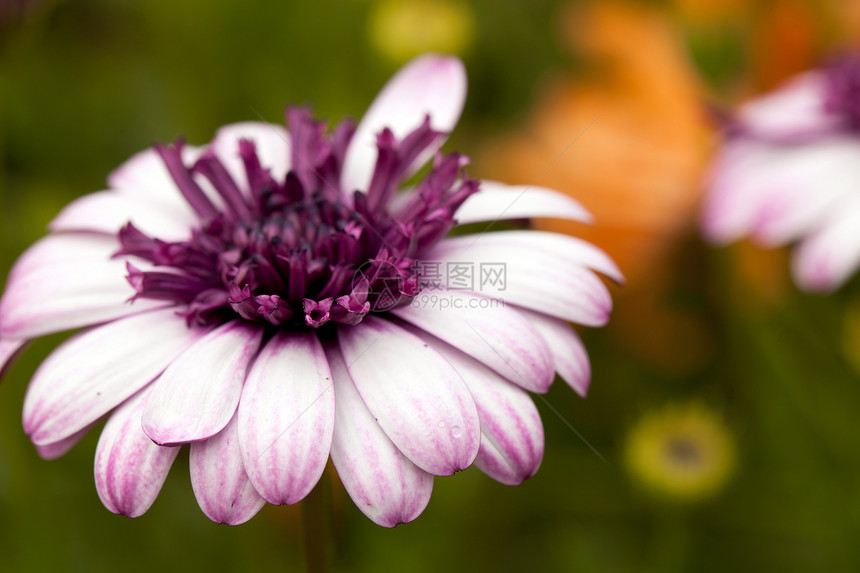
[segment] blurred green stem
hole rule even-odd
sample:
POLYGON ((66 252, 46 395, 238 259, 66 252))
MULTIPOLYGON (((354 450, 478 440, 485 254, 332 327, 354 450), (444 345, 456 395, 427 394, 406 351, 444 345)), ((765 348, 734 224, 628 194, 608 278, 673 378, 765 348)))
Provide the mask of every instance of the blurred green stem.
POLYGON ((324 573, 330 570, 332 535, 332 524, 331 513, 332 509, 331 486, 327 473, 324 473, 319 482, 310 493, 302 502, 301 508, 306 567, 307 573, 324 573))
POLYGON ((688 534, 688 522, 684 508, 671 506, 658 507, 655 513, 652 534, 654 554, 652 558, 653 571, 660 573, 667 573, 680 572, 684 570, 687 556, 688 534))

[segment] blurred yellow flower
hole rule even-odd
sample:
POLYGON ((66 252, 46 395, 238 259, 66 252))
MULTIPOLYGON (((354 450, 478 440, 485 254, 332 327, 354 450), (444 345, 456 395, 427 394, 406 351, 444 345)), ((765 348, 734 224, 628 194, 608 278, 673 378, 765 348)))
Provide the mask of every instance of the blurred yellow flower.
POLYGON ((421 53, 435 51, 462 55, 470 47, 474 32, 474 19, 471 9, 465 3, 455 0, 382 0, 375 5, 370 18, 370 31, 371 39, 378 51, 397 63, 402 63, 421 53))
POLYGON ((645 414, 629 432, 625 449, 625 463, 633 479, 647 491, 662 498, 685 502, 697 501, 711 496, 719 491, 734 471, 736 460, 735 444, 731 433, 718 415, 700 403, 691 403, 683 405, 672 405, 645 414))

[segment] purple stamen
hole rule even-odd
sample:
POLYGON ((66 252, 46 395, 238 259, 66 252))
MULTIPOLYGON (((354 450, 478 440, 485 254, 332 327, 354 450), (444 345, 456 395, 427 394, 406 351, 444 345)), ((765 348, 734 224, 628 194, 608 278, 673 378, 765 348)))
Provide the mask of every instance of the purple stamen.
POLYGON ((243 219, 249 219, 251 214, 247 204, 241 192, 226 169, 216 157, 212 154, 206 154, 197 160, 194 166, 193 171, 201 174, 208 179, 216 190, 222 197, 225 201, 228 207, 238 216, 243 219))
POLYGON ((129 264, 128 279, 136 291, 135 298, 171 300, 183 306, 179 313, 191 323, 212 324, 236 317, 285 329, 319 328, 329 323, 355 325, 371 311, 385 311, 409 303, 420 290, 421 279, 413 265, 415 257, 441 239, 454 224, 453 214, 466 198, 477 190, 477 182, 468 179, 462 169, 468 161, 460 155, 438 156, 414 197, 397 215, 389 211, 388 204, 415 162, 442 134, 431 129, 429 117, 401 141, 385 128, 377 137, 378 159, 368 189, 354 192, 351 197, 338 187, 347 146, 356 128, 351 122, 342 123, 327 135, 324 123, 313 120, 307 108, 293 108, 286 111, 291 133, 292 169, 281 181, 276 181, 269 170, 262 167, 254 142, 240 139, 237 150, 245 170, 245 181, 236 181, 218 157, 210 150, 189 167, 181 159, 182 142, 156 147, 181 193, 202 220, 187 241, 169 243, 149 236, 129 223, 117 234, 122 248, 117 254, 135 256, 165 270, 141 270, 129 264), (202 175, 223 200, 223 212, 216 207, 193 178, 202 175))
POLYGON ((255 302, 259 305, 258 312, 265 320, 275 326, 279 326, 287 321, 293 314, 289 307, 282 304, 279 295, 260 295, 255 298, 255 302))
POLYGON ((382 205, 387 204, 399 181, 401 173, 401 163, 398 155, 397 142, 391 130, 386 128, 377 137, 378 156, 374 172, 367 191, 367 201, 369 209, 376 211, 382 205))
POLYGON ((154 149, 158 152, 175 182, 188 203, 200 216, 202 220, 206 221, 217 216, 218 211, 193 178, 191 173, 184 165, 182 158, 182 148, 184 143, 180 138, 173 146, 155 145, 154 149))
POLYGON ((334 299, 328 298, 318 302, 306 298, 303 304, 305 315, 305 321, 307 325, 317 329, 331 319, 330 310, 334 299))
MULTIPOLYGON (((274 193, 278 188, 278 184, 273 179, 269 170, 262 167, 256 152, 256 147, 253 142, 242 138, 239 142, 239 154, 245 169, 252 198, 254 199, 255 206, 266 204, 268 197, 274 193)), ((255 212, 254 214, 258 216, 262 213, 255 212)))

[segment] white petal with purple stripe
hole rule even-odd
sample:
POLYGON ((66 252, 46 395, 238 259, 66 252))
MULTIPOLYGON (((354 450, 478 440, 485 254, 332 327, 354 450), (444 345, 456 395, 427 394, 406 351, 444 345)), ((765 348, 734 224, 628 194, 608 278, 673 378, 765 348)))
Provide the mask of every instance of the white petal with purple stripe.
POLYGON ((548 346, 538 333, 515 309, 506 307, 478 294, 464 291, 443 291, 438 294, 420 294, 411 305, 391 311, 397 316, 462 350, 518 385, 530 391, 542 393, 548 390, 554 378, 554 370, 548 346))
POLYGON ((242 395, 238 414, 240 446, 245 469, 251 482, 263 498, 275 505, 296 503, 305 497, 320 479, 329 455, 335 416, 335 400, 330 368, 321 344, 314 334, 280 332, 265 345, 249 373, 242 395))
POLYGON ((524 390, 512 384, 462 352, 426 334, 418 336, 438 351, 460 374, 468 387, 477 408, 482 434, 481 445, 475 464, 489 476, 506 485, 517 485, 535 474, 541 462, 544 449, 544 434, 539 414, 532 400, 524 390))
POLYGON ((342 329, 339 333, 339 342, 348 371, 361 397, 386 434, 409 459, 424 471, 436 475, 450 475, 471 465, 477 453, 480 441, 480 426, 475 405, 461 377, 442 356, 416 336, 387 320, 366 317, 360 328, 342 329))
POLYGON ((120 247, 115 238, 95 235, 75 234, 49 235, 37 242, 19 258, 8 277, 4 294, 0 302, 0 336, 11 338, 33 338, 47 334, 94 324, 136 313, 167 304, 162 301, 148 300, 128 301, 136 293, 126 279, 125 261, 110 258, 120 247))
POLYGON ((152 440, 161 445, 173 445, 206 439, 221 431, 235 414, 248 368, 258 349, 263 333, 262 327, 236 320, 225 324, 208 333, 176 359, 154 383, 143 416, 143 429, 152 440))
POLYGON ((95 460, 95 478, 98 494, 106 508, 113 512, 130 517, 137 517, 145 513, 155 500, 179 451, 179 447, 158 446, 141 430, 141 418, 148 391, 144 390, 131 398, 114 411, 103 430, 97 446, 95 460))
POLYGON ((256 491, 247 476, 242 459, 238 435, 238 415, 234 417, 223 430, 209 439, 191 444, 189 457, 191 485, 202 512, 214 522, 230 525, 236 525, 246 522, 259 512, 265 504, 265 500, 256 491))
POLYGON ((432 492, 433 476, 420 469, 407 459, 385 434, 365 404, 355 387, 338 348, 334 347, 327 352, 332 370, 336 399, 336 416, 331 452, 331 457, 343 485, 358 508, 374 522, 385 527, 391 527, 414 520, 427 506, 432 492))
POLYGON ((72 337, 51 353, 36 372, 28 388, 24 404, 23 422, 25 430, 36 445, 50 444, 66 438, 92 423, 157 377, 174 359, 203 334, 201 330, 188 328, 184 320, 176 315, 171 308, 141 314, 104 325, 72 337))

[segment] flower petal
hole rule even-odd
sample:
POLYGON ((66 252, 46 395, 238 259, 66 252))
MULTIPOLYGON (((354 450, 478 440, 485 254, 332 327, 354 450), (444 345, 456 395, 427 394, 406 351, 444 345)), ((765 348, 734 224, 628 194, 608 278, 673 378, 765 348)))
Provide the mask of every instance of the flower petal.
POLYGON ((93 423, 72 435, 59 441, 47 444, 35 446, 39 456, 46 460, 50 460, 58 458, 65 454, 85 436, 97 423, 93 423))
POLYGON ((706 239, 713 243, 727 244, 751 233, 758 215, 768 196, 768 190, 766 186, 768 166, 776 157, 775 151, 769 146, 753 141, 739 140, 725 146, 713 165, 709 183, 710 191, 706 198, 702 213, 702 228, 706 239))
POLYGON ((105 507, 112 512, 137 518, 149 509, 155 500, 179 451, 179 447, 165 447, 154 444, 141 429, 141 417, 148 390, 144 389, 115 410, 104 427, 97 446, 95 460, 95 477, 97 492, 105 507))
POLYGON ((249 373, 242 395, 238 413, 240 446, 245 469, 252 484, 265 500, 276 505, 296 503, 305 497, 320 479, 329 455, 334 424, 335 400, 329 365, 319 340, 314 334, 279 332, 264 347, 249 373))
POLYGON ((853 137, 833 136, 808 145, 778 146, 742 140, 727 145, 714 167, 711 178, 711 189, 703 210, 703 230, 707 239, 718 244, 729 243, 747 235, 754 235, 762 243, 769 246, 783 244, 800 236, 815 226, 820 218, 846 197, 851 196, 860 185, 860 174, 855 167, 860 151, 860 143, 853 137))
POLYGON ((15 339, 2 338, 0 341, 0 378, 2 378, 14 362, 28 341, 15 339))
POLYGON ((385 434, 365 404, 355 387, 338 348, 331 348, 327 353, 334 382, 336 412, 331 457, 340 478, 347 492, 358 508, 369 518, 379 525, 391 527, 414 520, 423 512, 430 500, 433 484, 433 476, 420 469, 407 459, 385 434))
POLYGON ((3 297, 0 301, 0 336, 11 338, 33 338, 50 333, 99 323, 166 305, 164 301, 146 300, 127 301, 136 293, 126 280, 125 261, 109 258, 120 248, 115 238, 95 235, 64 234, 44 237, 27 250, 18 260, 9 275, 3 297))
POLYGON ((795 77, 772 93, 759 97, 743 106, 739 111, 738 118, 741 128, 755 136, 767 138, 777 142, 782 141, 789 142, 823 134, 839 127, 845 121, 839 114, 827 113, 825 106, 826 92, 825 78, 819 72, 809 72, 795 77))
POLYGON ((480 427, 474 403, 460 375, 432 348, 402 328, 388 321, 367 316, 359 327, 339 329, 339 343, 350 375, 363 400, 389 438, 418 467, 434 475, 450 475, 471 465, 477 453, 480 441, 480 427))
POLYGON ((289 134, 283 126, 264 122, 240 122, 219 128, 211 144, 211 148, 222 162, 241 190, 249 190, 249 184, 243 162, 239 155, 239 140, 244 139, 251 140, 255 145, 257 155, 263 168, 271 169, 271 174, 276 181, 283 181, 290 167, 290 151, 289 134))
POLYGON ((509 485, 517 485, 535 474, 541 464, 544 448, 544 435, 540 416, 533 402, 526 392, 508 382, 466 354, 426 334, 419 336, 445 358, 457 371, 466 383, 477 407, 482 432, 481 447, 474 463, 486 474, 500 482, 509 485))
POLYGON ((564 381, 579 395, 585 397, 589 388, 591 375, 591 368, 589 358, 585 347, 581 339, 574 329, 568 323, 543 314, 521 309, 522 314, 548 344, 552 357, 555 370, 564 381))
POLYGON ((68 261, 80 263, 103 261, 110 259, 121 247, 116 237, 107 237, 84 233, 72 233, 61 235, 49 235, 42 238, 32 245, 18 258, 9 274, 9 279, 32 272, 42 267, 50 266, 68 261))
POLYGON ((193 491, 202 511, 214 522, 229 525, 236 525, 246 522, 260 511, 265 504, 265 500, 259 495, 247 477, 242 460, 238 434, 238 415, 234 417, 223 430, 211 438, 190 444, 190 474, 193 491))
MULTIPOLYGON (((349 196, 356 189, 367 190, 375 166, 377 154, 376 137, 386 126, 400 139, 421 125, 428 113, 431 118, 431 128, 443 132, 452 132, 460 116, 466 97, 466 73, 460 59, 427 53, 410 61, 390 79, 373 101, 360 122, 348 148, 341 177, 341 187, 349 196)), ((441 138, 436 145, 428 148, 415 164, 419 168, 445 141, 441 138)))
POLYGON ((259 347, 264 328, 238 320, 227 323, 208 333, 175 359, 154 383, 142 417, 143 430, 153 441, 161 445, 173 445, 206 439, 221 431, 229 422, 237 408, 248 368, 259 347))
POLYGON ((480 290, 481 294, 511 304, 528 308, 587 326, 602 326, 607 322, 612 306, 611 296, 603 282, 581 264, 600 265, 600 270, 618 279, 622 278, 612 262, 595 247, 570 237, 560 241, 552 239, 553 246, 540 235, 556 234, 532 232, 496 240, 492 235, 508 233, 489 233, 485 235, 456 237, 443 240, 422 257, 423 261, 435 261, 443 263, 449 277, 445 297, 456 289, 480 290), (461 284, 452 279, 452 269, 458 268, 471 272, 471 280, 461 284), (564 244, 570 247, 564 252, 556 247, 564 244), (529 238, 530 233, 537 235, 533 240, 529 238))
MULTIPOLYGON (((475 265, 475 269, 481 271, 483 282, 488 282, 480 264, 507 263, 509 258, 516 260, 531 257, 541 257, 550 266, 549 256, 555 260, 555 265, 563 267, 574 266, 583 266, 603 274, 620 284, 624 282, 623 276, 616 264, 606 253, 591 243, 571 236, 558 233, 527 230, 514 230, 474 235, 466 235, 449 238, 439 243, 427 256, 448 262, 468 262, 475 265)), ((505 273, 509 276, 517 269, 508 268, 505 273)), ((481 284, 482 288, 493 284, 481 284)))
POLYGON ((171 210, 133 195, 124 195, 111 191, 101 191, 83 196, 69 204, 49 223, 49 229, 54 232, 82 231, 115 234, 128 222, 132 222, 136 228, 147 234, 169 242, 187 240, 192 229, 197 223, 194 217, 181 211, 171 210))
POLYGON ((557 191, 532 185, 521 185, 511 186, 494 181, 482 180, 480 184, 480 191, 470 196, 457 211, 455 216, 458 224, 463 225, 477 222, 535 218, 557 218, 585 222, 592 222, 592 216, 582 205, 573 199, 557 191))
POLYGON ((465 291, 446 291, 436 295, 419 294, 410 305, 391 311, 398 317, 466 352, 506 378, 528 390, 541 393, 548 390, 554 378, 554 369, 549 347, 534 328, 515 310, 496 303, 491 299, 465 291))
POLYGON ((846 138, 832 138, 806 147, 804 152, 779 152, 763 174, 772 180, 772 191, 759 212, 753 230, 755 241, 765 246, 781 246, 797 239, 810 232, 814 232, 823 219, 827 219, 845 209, 860 186, 860 173, 856 170, 857 161, 860 156, 860 143, 846 138))
POLYGON ((855 198, 851 201, 845 203, 841 209, 825 220, 818 230, 800 244, 793 255, 792 268, 797 284, 805 290, 827 292, 841 286, 860 266, 860 199, 855 198))
POLYGON ((75 335, 52 352, 37 370, 27 390, 23 413, 24 429, 36 445, 46 445, 67 438, 98 419, 158 376, 168 365, 203 333, 198 330, 188 328, 184 320, 176 315, 172 309, 163 309, 133 316, 75 335))

